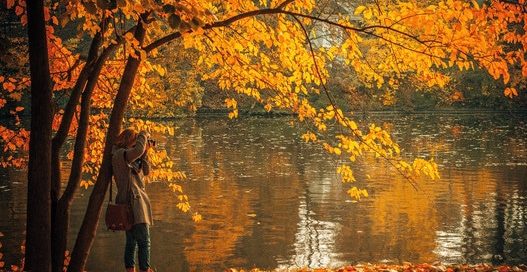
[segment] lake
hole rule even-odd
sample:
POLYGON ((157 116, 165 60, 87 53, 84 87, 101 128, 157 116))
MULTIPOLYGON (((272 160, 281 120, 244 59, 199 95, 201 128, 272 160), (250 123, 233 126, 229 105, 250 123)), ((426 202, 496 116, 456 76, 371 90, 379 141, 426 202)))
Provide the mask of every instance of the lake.
MULTIPOLYGON (((183 185, 194 209, 203 214, 203 221, 196 224, 178 209, 176 196, 161 182, 148 184, 147 190, 152 200, 155 224, 152 228, 152 266, 160 271, 187 271, 222 270, 231 267, 247 268, 332 267, 362 262, 387 263, 413 262, 474 263, 486 262, 514 264, 527 263, 527 120, 524 115, 494 113, 484 114, 417 114, 411 115, 383 113, 366 116, 358 115, 354 118, 364 124, 373 122, 389 130, 400 145, 405 157, 433 157, 440 166, 441 180, 419 179, 417 190, 385 162, 368 156, 353 165, 358 187, 367 189, 370 196, 357 202, 346 194, 349 184, 342 184, 336 170, 339 161, 316 145, 304 143, 300 137, 306 129, 299 125, 292 126, 290 117, 271 118, 251 117, 228 120, 224 115, 166 121, 176 127, 176 136, 168 139, 158 139, 158 147, 167 149, 176 166, 187 174, 188 179, 183 185)), ((7 263, 12 263, 20 257, 20 244, 24 236, 26 189, 24 171, 6 168, 0 174, 0 230, 5 236, 0 238, 7 263)), ((120 271, 123 267, 124 233, 106 231, 102 222, 87 266, 88 271, 120 271)), ((80 189, 73 208, 72 223, 74 234, 79 227, 90 190, 80 189)))

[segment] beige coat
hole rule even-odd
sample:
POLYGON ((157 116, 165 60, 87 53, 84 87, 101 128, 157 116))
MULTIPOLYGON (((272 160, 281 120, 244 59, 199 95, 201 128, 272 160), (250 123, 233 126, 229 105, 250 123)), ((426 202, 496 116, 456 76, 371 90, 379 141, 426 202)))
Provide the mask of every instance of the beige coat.
POLYGON ((130 196, 130 202, 132 207, 134 218, 134 224, 145 223, 153 226, 153 221, 150 200, 145 190, 145 184, 143 180, 144 176, 149 174, 149 163, 146 157, 142 157, 146 149, 147 139, 146 133, 142 132, 138 135, 135 147, 126 149, 114 147, 113 151, 112 162, 113 174, 117 187, 116 203, 127 203, 130 196), (137 174, 134 174, 131 167, 135 167, 137 174), (130 195, 127 192, 130 183, 130 195), (141 161, 141 167, 138 166, 139 161, 141 161), (126 163, 124 156, 126 150, 126 163))

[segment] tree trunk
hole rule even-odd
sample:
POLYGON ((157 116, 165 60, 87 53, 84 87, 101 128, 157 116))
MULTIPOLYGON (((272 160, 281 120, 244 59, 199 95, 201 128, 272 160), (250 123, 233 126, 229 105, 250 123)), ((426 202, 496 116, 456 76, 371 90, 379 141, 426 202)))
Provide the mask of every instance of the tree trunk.
POLYGON ((31 116, 29 152, 27 204, 26 244, 25 259, 25 271, 50 271, 51 261, 51 246, 50 233, 51 227, 50 200, 51 178, 51 152, 52 114, 52 95, 44 14, 44 2, 36 0, 27 1, 29 59, 30 63, 31 83, 31 116))
MULTIPOLYGON (((98 176, 89 200, 88 206, 72 252, 71 260, 68 268, 68 272, 79 272, 83 271, 95 236, 106 191, 111 180, 111 153, 114 140, 120 131, 122 121, 126 107, 140 63, 139 59, 129 57, 126 64, 121 81, 114 103, 111 114, 105 145, 102 162, 98 176)), ((145 37, 145 32, 144 21, 149 15, 145 14, 140 17, 143 22, 138 22, 134 36, 141 46, 145 37)))
MULTIPOLYGON (((73 88, 67 104, 66 104, 59 128, 52 140, 52 171, 51 175, 52 179, 51 197, 52 203, 52 209, 55 207, 60 197, 61 178, 60 157, 61 149, 68 135, 75 112, 81 96, 94 66, 98 59, 98 54, 102 41, 102 33, 98 32, 92 40, 85 66, 82 69, 73 88)), ((102 27, 107 21, 106 19, 100 26, 102 27)))
POLYGON ((69 207, 58 207, 59 204, 61 184, 61 163, 60 156, 62 147, 68 135, 76 108, 93 68, 94 64, 97 60, 98 52, 101 45, 102 37, 101 32, 98 32, 92 40, 89 51, 87 60, 85 65, 82 69, 65 107, 59 128, 52 140, 51 160, 51 236, 54 243, 52 243, 52 271, 59 272, 63 271, 64 256, 64 252, 66 248, 68 225, 69 219, 63 217, 69 217, 69 207))
POLYGON ((62 146, 65 140, 73 118, 72 118, 81 93, 85 86, 88 72, 87 64, 81 72, 74 88, 67 104, 60 127, 66 130, 63 138, 61 135, 62 133, 60 129, 52 140, 51 157, 51 189, 50 193, 51 201, 51 235, 53 242, 51 246, 52 254, 52 272, 61 272, 63 268, 65 245, 62 249, 62 241, 66 241, 67 230, 64 225, 67 224, 68 219, 64 218, 66 211, 58 207, 60 198, 61 176, 61 165, 60 155, 62 146), (70 110, 71 112, 71 117, 68 117, 70 110))
POLYGON ((105 62, 117 46, 111 44, 101 55, 98 59, 90 75, 85 89, 82 95, 79 122, 74 148, 74 156, 72 161, 71 170, 67 186, 62 196, 57 202, 55 218, 53 218, 52 239, 54 242, 52 248, 53 272, 62 272, 64 265, 64 256, 67 245, 67 237, 69 230, 69 226, 70 208, 76 191, 80 183, 82 172, 82 166, 84 162, 85 149, 89 127, 89 117, 91 113, 91 98, 103 66, 105 62))
POLYGON ((64 267, 65 253, 67 245, 67 235, 69 227, 69 223, 70 211, 69 206, 61 205, 61 202, 59 201, 54 209, 53 228, 52 227, 51 237, 53 242, 52 245, 52 272, 62 272, 64 267))

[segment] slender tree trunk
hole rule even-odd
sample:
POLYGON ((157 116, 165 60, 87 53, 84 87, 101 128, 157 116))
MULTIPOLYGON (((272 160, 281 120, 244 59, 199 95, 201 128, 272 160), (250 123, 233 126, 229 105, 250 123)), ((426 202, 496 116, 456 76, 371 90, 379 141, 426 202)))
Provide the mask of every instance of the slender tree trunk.
POLYGON ((79 99, 87 80, 89 72, 89 65, 87 64, 82 69, 76 82, 64 111, 63 117, 60 124, 59 129, 52 140, 52 159, 51 170, 52 184, 51 193, 52 207, 54 207, 60 197, 61 178, 60 155, 62 146, 66 139, 79 99))
MULTIPOLYGON (((120 131, 122 121, 126 107, 140 63, 139 59, 129 57, 126 64, 111 114, 109 126, 106 139, 102 162, 98 176, 89 200, 88 206, 72 252, 71 260, 68 268, 68 272, 79 272, 83 271, 95 236, 100 216, 102 206, 109 182, 111 181, 111 153, 114 140, 120 131)), ((143 22, 139 22, 135 30, 134 37, 142 45, 146 33, 143 21, 149 16, 145 14, 140 17, 143 22)))
MULTIPOLYGON (((60 155, 61 149, 68 135, 77 105, 79 104, 79 100, 84 90, 92 70, 98 59, 99 51, 102 41, 102 35, 99 31, 92 40, 86 62, 80 73, 75 85, 72 90, 70 97, 64 109, 64 111, 59 128, 52 140, 52 185, 51 194, 52 204, 56 204, 60 197, 61 178, 60 155)), ((106 21, 100 24, 102 26, 106 21)))
POLYGON ((103 66, 105 62, 117 46, 111 44, 101 55, 98 59, 93 69, 87 82, 85 90, 82 94, 80 115, 79 119, 79 123, 75 140, 73 162, 72 160, 71 170, 67 186, 62 196, 57 202, 55 214, 56 215, 53 219, 52 238, 54 242, 52 248, 53 272, 62 272, 64 265, 64 256, 67 245, 67 237, 69 230, 69 226, 70 208, 76 191, 79 186, 81 178, 88 132, 89 128, 89 117, 91 113, 91 98, 103 66))
POLYGON ((27 1, 28 33, 29 55, 31 79, 31 116, 29 152, 27 210, 25 271, 50 271, 51 263, 51 242, 50 238, 51 222, 50 205, 51 171, 52 96, 44 14, 44 2, 36 0, 27 1))
POLYGON ((66 207, 61 207, 59 212, 59 204, 61 184, 61 161, 60 156, 63 145, 68 135, 76 108, 79 102, 80 97, 84 90, 95 62, 96 62, 102 39, 102 35, 99 31, 92 40, 86 62, 80 73, 75 85, 72 90, 70 97, 65 107, 59 128, 52 140, 51 161, 51 236, 54 243, 52 243, 52 272, 59 272, 63 271, 64 253, 66 245, 67 229, 68 219, 64 217, 68 211, 63 210, 66 207))
POLYGON ((53 242, 51 246, 52 254, 52 272, 61 272, 63 268, 65 247, 62 242, 66 243, 67 229, 64 228, 68 221, 68 219, 63 217, 65 216, 65 210, 59 210, 58 204, 59 205, 61 181, 61 164, 60 155, 62 146, 66 138, 67 132, 69 130, 74 112, 79 99, 80 94, 86 83, 88 71, 88 67, 85 66, 81 72, 74 88, 67 104, 60 127, 66 130, 64 137, 61 136, 62 132, 58 131, 52 141, 51 160, 51 190, 50 194, 51 200, 51 237, 53 242), (72 116, 68 118, 70 110, 72 116))

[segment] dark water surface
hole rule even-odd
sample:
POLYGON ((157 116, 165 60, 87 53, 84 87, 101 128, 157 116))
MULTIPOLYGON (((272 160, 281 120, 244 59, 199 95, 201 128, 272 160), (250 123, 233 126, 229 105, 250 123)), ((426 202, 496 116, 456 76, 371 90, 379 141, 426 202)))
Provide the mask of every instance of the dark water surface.
MULTIPOLYGON (((379 115, 367 118, 359 115, 356 119, 381 125, 390 130, 407 156, 433 156, 440 166, 441 180, 421 180, 417 191, 383 162, 368 158, 358 162, 354 168, 359 186, 367 189, 371 197, 355 202, 345 193, 349 186, 340 182, 336 170, 337 163, 319 147, 303 143, 300 137, 304 130, 291 127, 289 118, 244 118, 234 121, 214 117, 172 121, 178 135, 161 143, 168 151, 178 168, 184 170, 189 178, 184 187, 193 205, 205 219, 196 225, 176 208, 177 200, 162 182, 148 185, 156 221, 152 230, 152 265, 161 271, 186 271, 221 270, 229 267, 268 268, 337 266, 356 262, 420 262, 471 263, 503 261, 510 264, 527 263, 527 125, 525 116, 493 114, 471 115, 379 115)), ((0 238, 7 262, 11 263, 18 257, 25 221, 25 173, 8 168, 0 177, 0 231, 6 235, 0 238)), ((121 271, 124 234, 106 231, 101 224, 87 267, 89 271, 121 271)), ((90 191, 81 189, 73 211, 72 228, 77 232, 90 191)))

